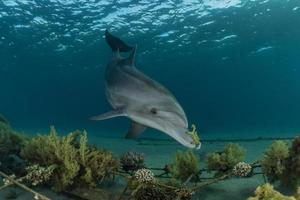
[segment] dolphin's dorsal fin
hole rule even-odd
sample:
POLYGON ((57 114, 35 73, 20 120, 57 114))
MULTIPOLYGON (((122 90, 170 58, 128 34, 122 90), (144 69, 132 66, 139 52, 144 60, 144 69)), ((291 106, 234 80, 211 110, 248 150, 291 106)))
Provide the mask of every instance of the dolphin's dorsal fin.
POLYGON ((131 121, 131 126, 129 130, 128 131, 127 136, 126 134, 125 138, 130 139, 138 137, 140 134, 144 132, 147 127, 143 125, 133 121, 131 121))
POLYGON ((105 31, 105 39, 107 43, 108 43, 112 50, 114 52, 118 50, 121 52, 128 52, 132 50, 134 48, 128 45, 123 41, 119 38, 115 36, 108 32, 110 31, 106 30, 105 31))
POLYGON ((116 117, 125 116, 126 116, 126 114, 123 110, 119 109, 121 110, 116 110, 110 111, 106 113, 104 113, 100 115, 89 118, 92 120, 98 121, 112 118, 116 117))
POLYGON ((121 58, 120 52, 118 48, 115 52, 114 50, 114 53, 115 57, 120 58, 121 58))
POLYGON ((134 65, 135 57, 137 46, 136 44, 135 46, 128 57, 127 59, 126 57, 127 64, 134 66, 132 65, 134 65))

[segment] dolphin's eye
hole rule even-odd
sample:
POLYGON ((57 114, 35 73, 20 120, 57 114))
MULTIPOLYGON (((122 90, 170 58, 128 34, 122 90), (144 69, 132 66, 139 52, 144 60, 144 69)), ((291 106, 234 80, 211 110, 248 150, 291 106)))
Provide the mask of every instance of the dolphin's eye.
POLYGON ((157 114, 157 109, 155 108, 151 108, 150 112, 153 114, 157 114))

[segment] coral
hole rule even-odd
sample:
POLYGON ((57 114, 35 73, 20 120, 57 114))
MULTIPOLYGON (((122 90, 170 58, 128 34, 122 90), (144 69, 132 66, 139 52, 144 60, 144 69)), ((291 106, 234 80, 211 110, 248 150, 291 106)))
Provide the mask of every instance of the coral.
POLYGON ((191 179, 191 181, 197 181, 199 177, 198 177, 200 169, 199 165, 199 161, 198 157, 194 154, 192 150, 189 150, 185 152, 177 152, 176 154, 175 161, 171 166, 170 171, 172 176, 176 179, 178 179, 182 181, 183 182, 189 180, 187 179, 191 179))
POLYGON ((154 174, 151 170, 147 169, 140 169, 136 171, 134 175, 135 180, 139 183, 144 183, 153 182, 155 179, 154 174))
POLYGON ((114 159, 111 153, 106 151, 90 147, 87 143, 87 133, 85 132, 75 131, 64 137, 59 137, 54 127, 51 127, 50 135, 40 135, 32 139, 24 148, 21 154, 23 158, 32 164, 36 164, 41 166, 48 167, 53 165, 57 166, 52 175, 51 178, 55 190, 60 191, 67 189, 71 186, 78 185, 90 186, 93 187, 97 185, 98 181, 109 175, 110 173, 118 168, 118 161, 114 159))
POLYGON ((34 199, 37 200, 44 200, 42 199, 38 196, 38 195, 34 195, 34 199))
MULTIPOLYGON (((12 182, 7 178, 3 178, 3 181, 4 185, 10 185, 12 182)), ((16 179, 16 178, 15 174, 13 174, 9 176, 11 179, 16 179)))
POLYGON ((27 172, 27 174, 25 178, 32 186, 35 186, 47 183, 50 180, 53 173, 56 167, 56 166, 53 165, 48 167, 42 167, 38 165, 33 165, 26 168, 27 172))
POLYGON ((296 200, 296 198, 294 197, 290 197, 282 195, 281 193, 275 190, 274 190, 273 186, 269 184, 265 184, 265 185, 260 186, 256 189, 254 197, 250 197, 246 200, 296 200))
POLYGON ((237 144, 232 143, 228 143, 230 144, 227 144, 222 152, 216 152, 209 155, 208 154, 207 166, 209 171, 216 171, 216 172, 215 176, 219 176, 233 169, 234 166, 238 163, 243 161, 245 156, 245 151, 242 147, 237 144))
POLYGON ((134 171, 145 167, 144 160, 144 155, 140 153, 131 151, 129 151, 122 155, 121 160, 120 158, 121 165, 123 170, 127 172, 134 171))
POLYGON ((252 172, 252 168, 251 165, 244 162, 240 162, 236 164, 233 169, 233 174, 236 176, 241 177, 245 177, 249 176, 252 172))
POLYGON ((284 163, 285 168, 281 179, 282 183, 288 186, 297 187, 299 187, 300 185, 300 136, 295 138, 289 150, 289 155, 286 159, 284 163))
POLYGON ((6 174, 1 171, 0 172, 0 176, 4 178, 4 184, 1 188, 1 190, 2 190, 6 188, 11 185, 15 185, 32 194, 36 197, 41 200, 50 200, 49 198, 42 194, 38 192, 33 190, 22 183, 20 182, 25 179, 24 178, 20 178, 15 180, 15 179, 14 175, 10 175, 10 176, 6 174))
POLYGON ((261 161, 262 169, 263 173, 267 176, 268 180, 272 183, 273 182, 281 179, 285 168, 284 164, 285 160, 289 157, 289 150, 288 145, 285 141, 277 140, 279 141, 274 141, 264 154, 264 156, 262 160, 261 161))

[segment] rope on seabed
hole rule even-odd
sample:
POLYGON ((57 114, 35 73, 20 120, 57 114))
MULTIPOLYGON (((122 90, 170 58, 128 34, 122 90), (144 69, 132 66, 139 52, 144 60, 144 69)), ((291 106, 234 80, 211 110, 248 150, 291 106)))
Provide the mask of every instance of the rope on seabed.
POLYGON ((33 194, 34 195, 34 199, 39 200, 51 200, 51 199, 35 191, 23 184, 19 182, 19 181, 23 179, 23 178, 16 180, 15 180, 11 177, 1 171, 0 172, 0 176, 1 176, 9 180, 12 183, 8 183, 7 185, 2 186, 0 190, 2 190, 7 187, 14 184, 27 191, 28 192, 33 194))

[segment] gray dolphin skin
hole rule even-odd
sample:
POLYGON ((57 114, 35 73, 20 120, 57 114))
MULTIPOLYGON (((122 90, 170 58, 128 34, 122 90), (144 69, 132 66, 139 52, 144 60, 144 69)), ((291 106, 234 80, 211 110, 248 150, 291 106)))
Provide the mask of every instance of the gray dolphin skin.
POLYGON ((131 126, 125 138, 135 138, 141 134, 148 127, 154 128, 167 134, 183 145, 189 148, 199 148, 201 147, 195 144, 192 137, 187 134, 188 128, 188 122, 184 111, 172 93, 160 84, 144 74, 135 67, 135 62, 136 47, 131 47, 121 40, 111 34, 106 29, 105 34, 106 41, 113 51, 113 55, 108 64, 105 71, 105 88, 107 100, 114 110, 108 112, 91 118, 93 120, 102 120, 122 116, 128 117, 131 121, 131 126), (122 57, 119 52, 128 52, 130 53, 128 57, 122 57))

